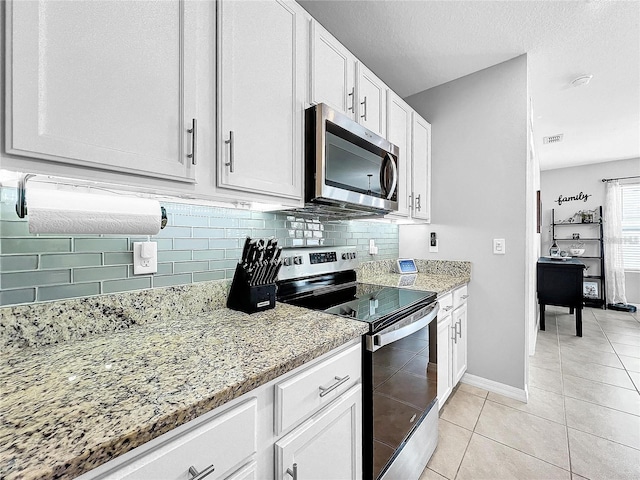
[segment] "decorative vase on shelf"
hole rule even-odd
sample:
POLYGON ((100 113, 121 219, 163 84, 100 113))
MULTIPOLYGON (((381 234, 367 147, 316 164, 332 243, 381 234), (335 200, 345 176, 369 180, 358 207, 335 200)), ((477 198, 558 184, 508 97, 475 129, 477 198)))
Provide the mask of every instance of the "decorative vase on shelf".
POLYGON ((554 238, 552 246, 550 248, 549 252, 550 256, 554 257, 559 256, 559 248, 557 244, 555 239, 554 238))

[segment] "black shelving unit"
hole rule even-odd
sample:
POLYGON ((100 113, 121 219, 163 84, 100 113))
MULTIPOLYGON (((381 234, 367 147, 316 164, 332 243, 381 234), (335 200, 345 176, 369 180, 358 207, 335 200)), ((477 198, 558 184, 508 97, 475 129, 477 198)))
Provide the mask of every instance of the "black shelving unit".
POLYGON ((563 247, 563 243, 594 242, 597 244, 597 255, 593 256, 585 255, 574 258, 581 260, 588 260, 584 263, 589 267, 593 267, 595 262, 599 269, 598 275, 585 274, 589 270, 585 270, 584 280, 596 280, 599 285, 599 298, 583 297, 584 305, 589 307, 593 307, 606 309, 606 294, 604 256, 605 253, 603 239, 602 206, 598 206, 598 219, 593 222, 563 222, 557 223, 555 217, 555 209, 552 209, 551 230, 552 228, 552 241, 555 241, 559 246, 560 250, 569 250, 569 246, 563 247), (583 232, 585 227, 590 227, 588 233, 590 237, 576 239, 563 237, 565 229, 561 228, 560 236, 558 236, 556 231, 557 227, 566 227, 568 226, 580 226, 583 232))

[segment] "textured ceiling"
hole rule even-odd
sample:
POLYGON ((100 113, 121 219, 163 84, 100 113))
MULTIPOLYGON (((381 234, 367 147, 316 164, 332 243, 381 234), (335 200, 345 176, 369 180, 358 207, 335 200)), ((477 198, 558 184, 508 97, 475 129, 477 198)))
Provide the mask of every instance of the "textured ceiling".
POLYGON ((529 68, 530 90, 534 111, 534 141, 541 168, 548 169, 629 158, 640 157, 640 1, 481 1, 374 0, 364 1, 336 0, 300 0, 301 4, 323 25, 396 92, 405 97, 527 53, 529 68), (591 84, 578 88, 570 87, 571 80, 583 74, 594 74, 591 84), (562 143, 543 145, 543 136, 565 134, 562 143))

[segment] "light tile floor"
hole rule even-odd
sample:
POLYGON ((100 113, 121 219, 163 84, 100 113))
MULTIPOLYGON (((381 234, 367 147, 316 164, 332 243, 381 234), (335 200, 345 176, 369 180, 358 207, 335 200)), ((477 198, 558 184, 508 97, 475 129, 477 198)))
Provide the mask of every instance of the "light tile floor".
POLYGON ((547 330, 538 332, 536 354, 530 358, 529 403, 524 403, 461 383, 440 412, 440 434, 438 447, 419 480, 466 479, 556 479, 579 480, 640 479, 640 314, 586 308, 583 312, 583 338, 576 337, 574 316, 568 314, 568 309, 547 306, 547 330))

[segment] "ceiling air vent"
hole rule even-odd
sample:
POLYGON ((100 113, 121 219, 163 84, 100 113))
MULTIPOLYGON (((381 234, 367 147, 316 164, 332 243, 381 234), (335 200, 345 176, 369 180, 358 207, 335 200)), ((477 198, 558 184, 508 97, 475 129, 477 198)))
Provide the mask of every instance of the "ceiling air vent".
POLYGON ((543 143, 546 144, 558 143, 562 141, 563 139, 563 134, 559 134, 555 135, 546 137, 543 138, 543 143))

